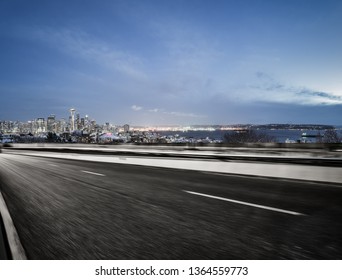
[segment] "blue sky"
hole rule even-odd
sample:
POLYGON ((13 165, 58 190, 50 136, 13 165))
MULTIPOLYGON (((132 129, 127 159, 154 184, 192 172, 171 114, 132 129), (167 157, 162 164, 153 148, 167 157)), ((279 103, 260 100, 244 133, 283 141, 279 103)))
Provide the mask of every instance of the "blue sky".
POLYGON ((115 124, 129 123, 133 125, 267 123, 303 123, 342 124, 342 1, 290 0, 286 1, 230 0, 188 0, 148 1, 144 0, 52 1, 0 0, 0 120, 18 120, 25 121, 54 114, 59 118, 68 117, 68 109, 74 106, 81 115, 87 114, 101 123, 108 121, 115 124))

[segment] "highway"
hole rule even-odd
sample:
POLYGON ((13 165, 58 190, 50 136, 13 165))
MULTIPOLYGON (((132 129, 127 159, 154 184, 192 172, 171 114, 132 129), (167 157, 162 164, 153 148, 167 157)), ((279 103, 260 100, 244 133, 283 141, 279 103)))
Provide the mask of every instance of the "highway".
MULTIPOLYGON (((35 156, 18 152, 2 152, 0 156, 0 188, 28 259, 226 259, 342 259, 342 185, 337 183, 314 182, 229 174, 153 166, 76 160, 35 156)), ((135 157, 119 157, 124 161, 135 157)))

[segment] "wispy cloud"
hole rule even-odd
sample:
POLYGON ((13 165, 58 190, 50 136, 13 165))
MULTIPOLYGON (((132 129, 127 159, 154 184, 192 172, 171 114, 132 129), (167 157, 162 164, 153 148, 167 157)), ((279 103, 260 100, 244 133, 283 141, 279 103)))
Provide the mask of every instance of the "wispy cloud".
POLYGON ((148 112, 157 113, 161 111, 161 109, 155 108, 153 109, 149 109, 148 112))
POLYGON ((342 104, 342 94, 331 93, 307 88, 298 86, 289 86, 285 84, 279 82, 274 79, 269 75, 265 73, 261 72, 257 72, 256 75, 257 81, 253 84, 249 86, 250 100, 255 101, 262 101, 283 103, 301 105, 331 105, 342 104))
POLYGON ((177 117, 192 118, 206 118, 207 116, 205 115, 197 114, 189 112, 170 111, 164 110, 166 109, 159 108, 156 108, 147 110, 149 113, 156 113, 168 115, 177 117))
POLYGON ((177 112, 173 111, 174 112, 164 112, 162 113, 172 115, 178 117, 182 117, 199 118, 206 118, 206 116, 205 115, 201 115, 192 113, 181 112, 177 112))
POLYGON ((323 92, 310 90, 308 89, 303 89, 295 93, 301 97, 306 97, 311 99, 316 100, 319 102, 325 102, 326 104, 333 103, 338 104, 342 104, 342 96, 335 95, 330 93, 323 92))
POLYGON ((140 111, 144 108, 143 107, 135 105, 132 105, 131 108, 133 111, 140 111))
POLYGON ((156 58, 160 65, 162 70, 155 75, 159 78, 160 89, 175 97, 192 99, 193 97, 200 98, 204 98, 213 91, 214 83, 208 85, 208 80, 214 81, 221 70, 226 55, 219 43, 208 34, 198 27, 191 24, 185 20, 178 20, 168 18, 164 19, 160 19, 151 23, 150 27, 153 31, 162 51, 162 56, 156 58))
POLYGON ((179 31, 180 22, 173 25, 168 23, 160 25, 157 29, 162 30, 156 37, 154 43, 159 45, 158 51, 154 57, 148 57, 148 64, 145 57, 140 56, 130 48, 121 50, 116 43, 105 38, 98 38, 84 31, 73 28, 27 27, 27 33, 30 38, 42 42, 71 57, 80 59, 96 66, 94 70, 87 71, 92 75, 91 79, 98 78, 103 79, 103 71, 107 77, 106 81, 116 88, 120 86, 133 94, 139 94, 138 88, 143 87, 143 91, 148 91, 147 96, 156 96, 161 97, 167 95, 180 98, 204 97, 207 93, 207 81, 212 75, 215 63, 219 63, 223 53, 212 46, 212 42, 190 27, 179 31), (97 73, 95 69, 101 69, 102 73, 97 73), (110 75, 112 79, 108 80, 110 75))
POLYGON ((64 53, 71 56, 80 58, 88 62, 95 63, 99 66, 114 70, 120 73, 136 79, 145 79, 145 74, 141 69, 143 65, 143 59, 140 57, 131 53, 126 50, 116 48, 111 44, 100 39, 96 38, 81 30, 73 29, 55 29, 46 27, 42 28, 34 27, 36 28, 27 28, 29 33, 32 38, 46 43, 64 53))

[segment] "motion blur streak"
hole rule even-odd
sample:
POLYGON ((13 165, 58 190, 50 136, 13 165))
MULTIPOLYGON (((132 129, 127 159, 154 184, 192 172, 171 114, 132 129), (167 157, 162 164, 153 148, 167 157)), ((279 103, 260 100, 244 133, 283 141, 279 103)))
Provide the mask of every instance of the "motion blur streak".
POLYGON ((24 248, 29 259, 342 259, 342 190, 341 185, 243 176, 221 176, 197 171, 122 164, 48 158, 6 153, 1 153, 0 162, 1 189, 24 248), (183 190, 195 192, 284 209, 307 214, 300 216, 290 215, 204 197, 186 194, 183 190), (86 170, 107 176, 92 176, 79 171, 86 170))

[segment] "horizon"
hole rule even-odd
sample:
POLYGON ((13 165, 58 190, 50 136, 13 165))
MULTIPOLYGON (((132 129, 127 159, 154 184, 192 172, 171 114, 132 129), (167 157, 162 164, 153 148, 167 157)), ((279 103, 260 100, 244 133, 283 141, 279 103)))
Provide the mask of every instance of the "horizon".
MULTIPOLYGON (((336 128, 342 128, 342 124, 336 125, 325 123, 226 123, 200 124, 200 123, 188 125, 176 124, 158 124, 160 125, 155 124, 139 125, 135 124, 125 123, 120 124, 108 121, 103 122, 99 122, 94 118, 90 118, 91 121, 96 121, 96 125, 105 125, 107 122, 111 125, 120 127, 128 124, 131 127, 151 128, 154 127, 156 128, 161 127, 183 127, 181 128, 189 127, 187 128, 195 127, 199 127, 203 126, 204 127, 227 126, 270 126, 274 125, 295 126, 332 126, 336 128)), ((25 121, 16 119, 10 120, 0 119, 0 123, 3 122, 13 122, 26 123, 35 121, 38 119, 43 118, 46 122, 48 117, 40 117, 25 121)), ((57 121, 62 119, 67 120, 67 118, 63 117, 59 118, 56 116, 57 121)), ((50 114, 53 115, 55 114, 50 114)))
POLYGON ((271 122, 282 123, 322 123, 337 126, 341 126, 342 106, 342 38, 339 34, 342 23, 342 2, 337 0, 319 1, 227 1, 191 0, 159 1, 153 0, 107 1, 99 3, 75 0, 22 2, 18 0, 5 0, 0 2, 0 97, 0 119, 7 120, 17 119, 31 120, 40 116, 48 117, 51 113, 66 117, 71 104, 83 115, 87 114, 101 123, 134 123, 140 126, 159 126, 177 123, 184 126, 219 123, 241 123, 266 124, 271 122))

